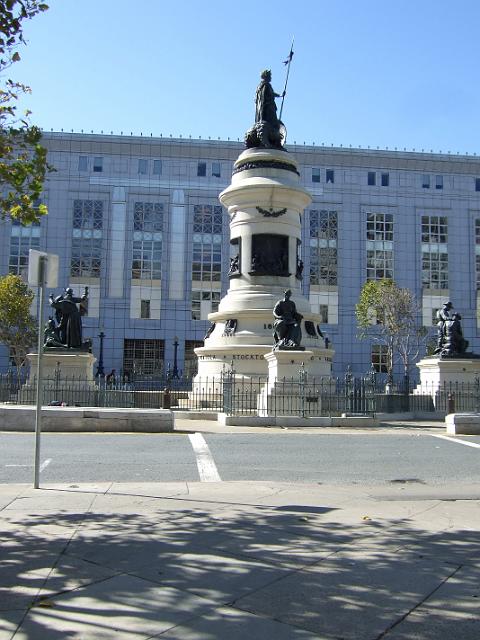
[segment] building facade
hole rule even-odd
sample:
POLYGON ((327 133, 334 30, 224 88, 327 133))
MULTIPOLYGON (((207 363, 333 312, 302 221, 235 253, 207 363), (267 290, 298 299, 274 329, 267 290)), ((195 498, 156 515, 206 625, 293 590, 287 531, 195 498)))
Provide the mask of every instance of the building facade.
MULTIPOLYGON (((71 286, 77 295, 88 285, 89 299, 83 310, 84 335, 93 339, 94 353, 99 354, 99 332, 104 331, 104 368, 132 375, 157 376, 173 365, 176 352, 178 369, 188 376, 196 369, 195 347, 200 346, 209 325, 208 314, 216 310, 229 285, 230 252, 228 215, 218 201, 218 195, 229 183, 234 162, 244 147, 240 142, 64 133, 47 133, 42 141, 49 151, 49 161, 57 170, 48 176, 43 197, 50 213, 37 224, 26 228, 6 220, 0 223, 0 273, 26 273, 30 247, 60 255, 60 286, 71 286)), ((301 182, 314 199, 302 217, 303 288, 315 311, 322 315, 323 329, 335 351, 333 373, 342 376, 349 365, 353 373, 361 376, 373 365, 382 372, 386 364, 386 354, 377 344, 358 339, 354 308, 365 280, 388 277, 414 292, 421 307, 422 323, 434 333, 434 315, 448 298, 462 314, 464 333, 474 351, 480 351, 478 290, 480 286, 480 158, 458 155, 291 145, 287 147, 301 165, 301 182)), ((0 371, 9 367, 9 352, 3 345, 0 349, 0 371)))

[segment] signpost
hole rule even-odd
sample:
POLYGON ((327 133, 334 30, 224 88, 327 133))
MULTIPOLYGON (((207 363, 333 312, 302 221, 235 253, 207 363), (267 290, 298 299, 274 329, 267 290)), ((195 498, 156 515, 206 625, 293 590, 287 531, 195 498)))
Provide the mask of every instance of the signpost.
POLYGON ((35 444, 34 479, 34 488, 39 488, 40 450, 42 394, 43 387, 42 370, 44 311, 44 295, 46 286, 53 288, 58 287, 58 256, 35 250, 29 249, 29 256, 28 281, 30 286, 35 286, 39 288, 38 336, 36 389, 35 444))

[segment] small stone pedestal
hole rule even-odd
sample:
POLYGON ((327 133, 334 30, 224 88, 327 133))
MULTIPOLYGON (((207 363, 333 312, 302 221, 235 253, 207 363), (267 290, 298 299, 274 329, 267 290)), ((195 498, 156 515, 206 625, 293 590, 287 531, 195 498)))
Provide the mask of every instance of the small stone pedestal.
POLYGON ((420 383, 416 388, 415 393, 425 391, 418 391, 420 388, 429 390, 451 384, 473 384, 476 376, 480 376, 480 357, 475 354, 465 354, 465 357, 446 357, 430 356, 420 360, 417 364, 420 371, 420 383))
POLYGON ((301 379, 302 365, 308 362, 313 355, 313 351, 287 350, 269 351, 264 357, 268 365, 268 380, 260 392, 257 399, 258 416, 281 415, 304 415, 305 381, 301 379))
POLYGON ((480 356, 472 353, 467 353, 461 357, 448 357, 430 356, 423 359, 417 363, 420 373, 420 382, 412 393, 416 395, 431 395, 436 410, 448 410, 448 397, 450 393, 463 393, 462 403, 467 410, 476 410, 477 400, 474 386, 480 378, 480 356), (468 406, 470 402, 472 406, 468 406))
MULTIPOLYGON (((45 352, 42 357, 43 371, 43 378, 46 384, 54 380, 61 386, 67 386, 74 381, 77 385, 82 383, 87 387, 95 385, 95 379, 93 373, 93 367, 97 357, 90 353, 70 351, 49 351, 45 352)), ((33 385, 37 370, 38 354, 34 353, 26 355, 30 365, 30 370, 29 379, 26 385, 33 385)))
MULTIPOLYGON (((94 354, 82 352, 60 351, 45 352, 42 357, 43 373, 42 371, 43 391, 42 405, 61 403, 71 406, 96 406, 97 387, 93 373, 93 366, 96 361, 94 354)), ((34 402, 35 397, 38 354, 31 353, 26 356, 30 364, 29 379, 20 391, 20 401, 29 404, 34 402)))

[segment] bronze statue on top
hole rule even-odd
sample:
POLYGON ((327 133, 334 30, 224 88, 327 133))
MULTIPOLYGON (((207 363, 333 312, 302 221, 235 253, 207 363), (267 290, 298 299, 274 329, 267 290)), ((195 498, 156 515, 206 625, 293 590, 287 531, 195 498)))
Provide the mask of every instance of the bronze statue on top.
POLYGON ((437 347, 434 353, 441 357, 446 356, 465 356, 469 343, 463 336, 463 330, 461 324, 461 315, 458 313, 452 313, 453 307, 451 301, 446 301, 441 309, 438 310, 436 315, 437 319, 437 347))
POLYGON ((275 148, 283 150, 283 144, 285 136, 285 129, 282 122, 278 119, 275 98, 282 97, 286 94, 277 94, 273 89, 271 85, 271 70, 264 70, 261 74, 261 81, 256 90, 256 100, 255 123, 253 127, 246 132, 245 139, 246 148, 275 148))
POLYGON ((53 321, 49 324, 50 333, 50 338, 56 336, 57 341, 67 349, 73 349, 77 350, 88 351, 91 346, 90 340, 85 342, 82 339, 82 323, 80 311, 76 305, 88 299, 88 287, 85 287, 84 294, 80 297, 74 297, 72 288, 66 288, 63 294, 55 297, 51 294, 49 298, 50 306, 56 310, 55 317, 58 323, 57 327, 53 321), (54 335, 51 330, 55 331, 54 335))

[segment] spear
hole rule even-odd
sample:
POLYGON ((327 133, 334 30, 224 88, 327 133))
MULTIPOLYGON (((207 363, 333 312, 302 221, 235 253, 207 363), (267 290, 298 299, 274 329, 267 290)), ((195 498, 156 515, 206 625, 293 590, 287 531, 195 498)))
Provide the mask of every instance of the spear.
POLYGON ((284 102, 289 76, 291 62, 294 54, 293 47, 294 42, 294 38, 292 38, 292 42, 291 47, 289 54, 287 58, 284 62, 285 65, 287 65, 287 71, 284 89, 282 96, 281 108, 280 109, 279 120, 281 120, 284 102))

